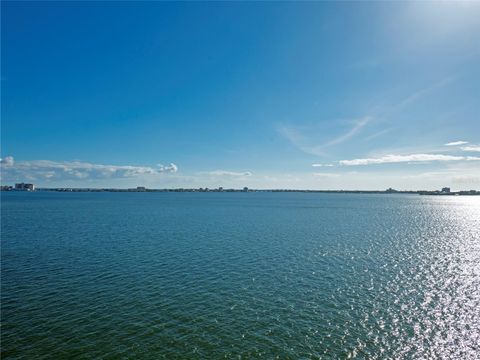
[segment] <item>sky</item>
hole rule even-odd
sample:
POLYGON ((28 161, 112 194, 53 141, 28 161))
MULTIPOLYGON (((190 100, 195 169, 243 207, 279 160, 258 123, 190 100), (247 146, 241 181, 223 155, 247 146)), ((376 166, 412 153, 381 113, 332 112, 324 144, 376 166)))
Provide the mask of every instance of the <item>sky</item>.
POLYGON ((32 182, 41 187, 125 187, 146 186, 152 188, 189 187, 324 189, 373 189, 428 190, 449 186, 453 190, 480 189, 480 2, 55 2, 1 2, 1 183, 32 182))

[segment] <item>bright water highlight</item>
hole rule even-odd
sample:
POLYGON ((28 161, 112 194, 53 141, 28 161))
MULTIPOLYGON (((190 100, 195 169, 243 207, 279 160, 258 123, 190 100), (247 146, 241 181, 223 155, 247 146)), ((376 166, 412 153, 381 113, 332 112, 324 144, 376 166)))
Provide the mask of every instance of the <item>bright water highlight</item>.
POLYGON ((480 358, 480 197, 283 193, 2 193, 1 234, 1 285, 2 359, 125 359, 280 358, 284 359, 321 358, 417 359, 422 358, 475 359, 480 358))

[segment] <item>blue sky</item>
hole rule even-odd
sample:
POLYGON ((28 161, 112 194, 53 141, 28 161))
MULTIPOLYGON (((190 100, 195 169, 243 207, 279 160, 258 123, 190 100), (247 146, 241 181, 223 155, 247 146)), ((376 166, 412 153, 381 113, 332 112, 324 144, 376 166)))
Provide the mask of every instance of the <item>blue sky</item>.
POLYGON ((215 3, 105 2, 2 2, 1 125, 2 184, 29 180, 41 186, 72 186, 227 187, 341 189, 432 189, 448 185, 455 189, 480 188, 480 20, 480 2, 421 2, 215 3))

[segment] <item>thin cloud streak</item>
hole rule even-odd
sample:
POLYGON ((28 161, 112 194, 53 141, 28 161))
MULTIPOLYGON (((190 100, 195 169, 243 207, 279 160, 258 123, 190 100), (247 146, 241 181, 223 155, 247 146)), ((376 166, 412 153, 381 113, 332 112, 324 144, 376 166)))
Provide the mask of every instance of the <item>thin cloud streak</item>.
POLYGON ((452 142, 450 142, 443 145, 447 146, 456 146, 468 144, 468 141, 454 141, 452 142))
POLYGON ((320 146, 321 147, 327 147, 345 142, 351 138, 356 134, 373 119, 371 117, 367 116, 356 121, 353 127, 346 133, 320 146))
POLYGON ((454 81, 457 78, 454 76, 449 76, 431 85, 416 92, 405 98, 401 101, 395 106, 394 105, 394 110, 398 110, 402 109, 408 105, 419 100, 420 99, 428 95, 438 89, 454 81))
POLYGON ((410 155, 388 155, 377 158, 363 158, 348 160, 340 160, 339 163, 340 165, 351 166, 357 166, 377 164, 407 163, 432 162, 457 161, 480 161, 480 157, 462 156, 456 156, 437 154, 412 154, 410 155))
POLYGON ((321 144, 312 144, 311 136, 305 136, 303 132, 294 127, 282 126, 276 129, 277 131, 299 149, 306 153, 324 157, 326 148, 343 143, 351 139, 365 127, 369 123, 374 119, 370 116, 366 116, 352 121, 353 125, 347 132, 339 136, 321 144))
POLYGON ((313 174, 315 177, 322 178, 335 178, 340 176, 340 174, 336 173, 315 173, 313 174))
MULTIPOLYGON (((297 128, 284 126, 278 128, 277 131, 303 152, 319 156, 325 156, 325 150, 330 147, 344 143, 353 138, 364 128, 375 119, 389 117, 401 111, 406 107, 414 103, 456 80, 456 76, 449 76, 425 88, 420 89, 391 106, 379 111, 371 111, 368 115, 353 121, 353 126, 345 133, 319 145, 313 144, 311 132, 307 135, 297 128)), ((388 128, 376 132, 365 137, 363 140, 367 142, 380 136, 392 130, 392 128, 388 128)))
POLYGON ((472 145, 474 146, 469 146, 461 147, 462 152, 463 151, 472 152, 480 152, 480 145, 472 145))
POLYGON ((377 132, 364 138, 363 140, 367 142, 372 140, 385 134, 393 130, 393 128, 388 128, 377 132))
POLYGON ((249 171, 242 172, 238 172, 223 170, 215 170, 213 171, 201 173, 204 174, 214 176, 220 176, 239 177, 248 177, 252 176, 252 173, 249 171))

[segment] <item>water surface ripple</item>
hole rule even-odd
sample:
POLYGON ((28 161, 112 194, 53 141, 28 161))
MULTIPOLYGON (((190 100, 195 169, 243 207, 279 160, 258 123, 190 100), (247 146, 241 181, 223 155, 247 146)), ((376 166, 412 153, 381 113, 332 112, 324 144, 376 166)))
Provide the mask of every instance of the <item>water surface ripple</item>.
POLYGON ((480 197, 425 197, 414 195, 368 195, 281 193, 2 193, 1 234, 1 343, 3 359, 180 359, 227 358, 335 359, 339 358, 398 359, 479 359, 480 352, 480 197))

